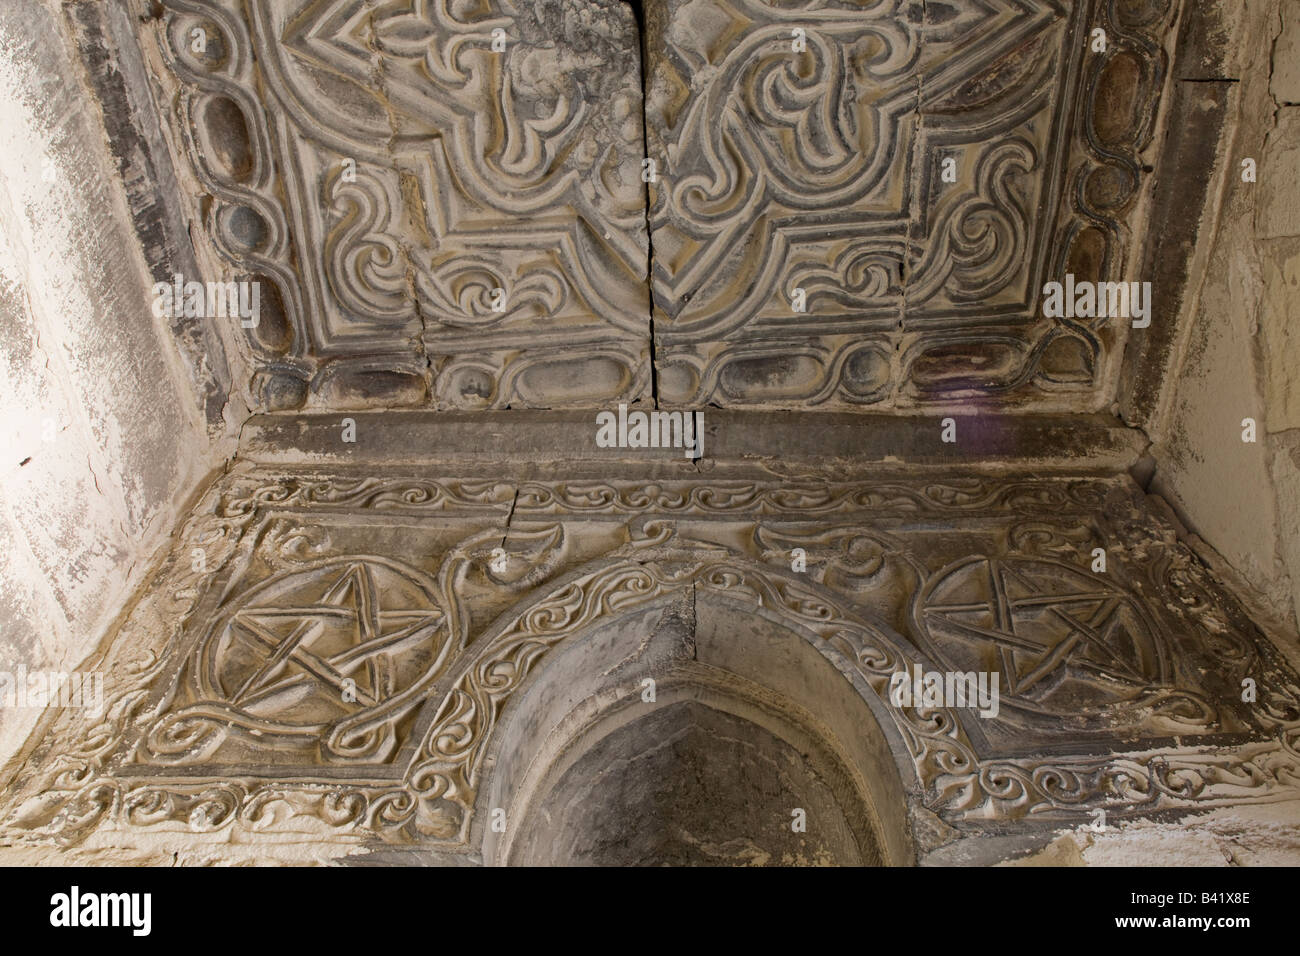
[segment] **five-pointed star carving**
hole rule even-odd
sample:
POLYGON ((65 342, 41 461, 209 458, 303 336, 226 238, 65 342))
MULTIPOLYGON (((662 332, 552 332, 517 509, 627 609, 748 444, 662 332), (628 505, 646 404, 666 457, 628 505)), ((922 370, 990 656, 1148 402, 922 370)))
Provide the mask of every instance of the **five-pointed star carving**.
POLYGON ((1072 666, 1130 686, 1147 686, 1153 677, 1144 673, 1139 651, 1125 626, 1121 611, 1127 606, 1124 598, 1112 590, 1103 588, 1077 590, 1065 593, 1044 591, 1016 570, 992 558, 987 562, 989 597, 986 601, 928 605, 924 611, 967 635, 990 642, 998 648, 1008 693, 1021 696, 1047 677, 1072 666), (1053 642, 1053 635, 1044 627, 1017 628, 1017 614, 1023 619, 1026 611, 1043 613, 1065 627, 1064 636, 1053 642), (1114 639, 1122 632, 1128 639, 1128 646, 1117 646, 1114 639), (993 620, 992 627, 973 622, 971 618, 993 620), (1027 657, 1028 668, 1020 666, 1027 657))
POLYGON ((431 609, 385 610, 370 565, 357 562, 350 564, 315 603, 290 606, 250 606, 236 613, 230 632, 245 639, 265 660, 229 695, 229 703, 245 710, 312 681, 337 691, 343 701, 345 688, 362 707, 374 707, 396 692, 391 655, 409 643, 423 639, 442 622, 441 612, 431 609), (286 623, 294 625, 287 635, 282 632, 286 623), (350 678, 355 687, 343 684, 350 678))

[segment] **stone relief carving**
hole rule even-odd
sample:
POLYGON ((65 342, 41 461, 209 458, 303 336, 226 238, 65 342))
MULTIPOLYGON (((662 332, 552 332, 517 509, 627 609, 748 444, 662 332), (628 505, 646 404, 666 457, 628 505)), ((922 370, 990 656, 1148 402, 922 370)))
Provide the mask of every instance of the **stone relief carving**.
POLYGON ((263 749, 276 750, 275 760, 283 762, 286 749, 325 762, 388 759, 396 746, 395 722, 419 703, 432 681, 460 647, 437 600, 438 585, 413 568, 392 560, 346 558, 276 575, 239 597, 200 639, 187 662, 166 717, 151 726, 141 748, 150 760, 167 763, 253 761, 263 749))
POLYGON ((158 7, 136 0, 175 139, 199 195, 194 212, 227 274, 255 278, 264 290, 260 323, 236 332, 252 372, 252 404, 265 410, 403 405, 449 409, 584 406, 653 398, 664 403, 891 409, 978 395, 1007 407, 1098 410, 1110 403, 1127 332, 1118 319, 1045 319, 1040 305, 1043 283, 1070 274, 1091 282, 1141 278, 1123 273, 1166 72, 1164 45, 1179 0, 1114 4, 1077 0, 770 4, 764 0, 655 0, 642 38, 620 0, 496 0, 471 9, 432 0, 375 5, 356 0, 169 0, 158 7), (648 94, 643 109, 639 62, 644 44, 648 94), (1104 51, 1088 45, 1092 28, 1107 32, 1104 51))
POLYGON ((245 343, 256 369, 255 400, 267 409, 395 404, 464 408, 580 404, 637 399, 649 388, 640 83, 637 74, 622 67, 637 55, 631 11, 618 2, 491 3, 471 10, 436 0, 376 6, 365 2, 276 2, 245 6, 231 0, 176 0, 155 27, 161 75, 175 91, 174 117, 203 197, 207 231, 228 268, 254 276, 268 291, 266 309, 245 343))
POLYGON ((651 185, 657 348, 662 396, 671 402, 889 408, 980 393, 1045 408, 1103 405, 1126 333, 1111 322, 1044 320, 1039 303, 1043 283, 1069 272, 1093 280, 1117 279, 1129 240, 1125 219, 1142 183, 1138 154, 1150 138, 1165 67, 1160 42, 1177 9, 1174 1, 1115 5, 1028 0, 989 3, 776 5, 753 0, 719 3, 672 0, 649 44, 648 145, 666 168, 661 182, 651 185), (1106 51, 1088 50, 1085 27, 1107 31, 1106 51))
POLYGON ((1139 605, 1117 587, 1095 581, 1095 576, 1063 562, 1032 559, 970 557, 942 569, 925 584, 914 605, 916 633, 938 658, 957 670, 993 670, 1000 674, 1004 705, 1054 717, 1073 718, 1103 712, 1135 694, 1170 682, 1168 651, 1139 605))
POLYGON ((1300 680, 1125 479, 905 480, 822 485, 740 480, 698 482, 434 480, 393 475, 296 477, 252 470, 227 476, 199 507, 162 571, 120 631, 104 659, 109 703, 101 719, 70 711, 55 716, 31 762, 34 772, 5 813, 5 831, 13 840, 77 842, 95 829, 181 822, 196 828, 292 829, 310 819, 347 833, 465 848, 488 741, 516 692, 557 645, 656 600, 720 600, 788 627, 813 644, 884 715, 915 799, 955 826, 1015 818, 1073 820, 1096 806, 1118 815, 1293 796, 1300 781, 1300 680), (1004 683, 1003 708, 994 720, 955 707, 893 706, 887 691, 892 674, 913 667, 998 670, 1004 683), (1109 571, 1098 575, 1087 564, 1095 541, 1110 554, 1109 571), (1241 701, 1245 676, 1259 686, 1255 704, 1241 701), (807 571, 791 568, 793 547, 806 549, 807 571), (196 546, 209 555, 202 574, 189 561, 196 546))

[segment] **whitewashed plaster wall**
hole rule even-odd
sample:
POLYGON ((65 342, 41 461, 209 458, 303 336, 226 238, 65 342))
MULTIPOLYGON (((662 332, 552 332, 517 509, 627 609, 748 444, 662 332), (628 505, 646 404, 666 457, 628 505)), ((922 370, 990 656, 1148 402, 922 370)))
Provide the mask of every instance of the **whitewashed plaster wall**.
MULTIPOLYGON (((0 325, 0 671, 75 670, 96 648, 120 608, 145 577, 152 557, 169 535, 185 501, 223 460, 229 429, 209 428, 181 365, 175 341, 151 314, 149 271, 130 218, 121 175, 111 156, 100 109, 85 80, 62 7, 29 0, 9 0, 0 7, 0 325)), ((40 712, 38 708, 0 707, 0 762, 17 751, 40 712)))
POLYGON ((1227 573, 1253 592, 1264 610, 1293 634, 1300 601, 1300 79, 1300 0, 1269 0, 1259 3, 1222 5, 1233 21, 1230 49, 1237 52, 1226 77, 1234 81, 1226 135, 1218 159, 1217 181, 1220 191, 1217 221, 1207 212, 1193 277, 1200 291, 1188 295, 1181 360, 1165 387, 1163 413, 1149 426, 1157 467, 1152 486, 1175 506, 1186 524, 1230 564, 1227 573), (1243 442, 1243 419, 1257 422, 1257 442, 1243 442), (1256 161, 1256 182, 1243 181, 1245 159, 1256 161))

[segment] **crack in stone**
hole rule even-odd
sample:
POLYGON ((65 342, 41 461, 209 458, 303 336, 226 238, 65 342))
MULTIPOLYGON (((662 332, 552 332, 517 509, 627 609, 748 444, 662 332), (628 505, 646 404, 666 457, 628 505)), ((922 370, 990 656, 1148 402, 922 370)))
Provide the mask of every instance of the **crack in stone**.
MULTIPOLYGON (((903 259, 900 265, 899 278, 901 297, 894 350, 891 359, 892 398, 897 401, 903 379, 902 358, 901 348, 904 340, 908 302, 909 280, 909 267, 911 260, 916 216, 910 205, 919 201, 919 190, 913 190, 909 196, 909 222, 904 243, 903 259)), ((911 166, 913 170, 919 169, 919 163, 924 159, 919 155, 923 124, 922 107, 924 76, 918 71, 915 103, 911 166)), ((923 27, 927 20, 926 4, 923 0, 921 7, 921 23, 923 27)), ((919 43, 924 47, 923 31, 919 43)))
MULTIPOLYGON (((655 327, 655 306, 653 272, 654 264, 654 246, 649 181, 643 173, 643 209, 647 243, 646 250, 646 289, 647 295, 649 364, 652 406, 657 409, 659 405, 658 376, 655 327)), ((648 112, 648 100, 650 89, 648 37, 643 0, 622 0, 632 11, 636 25, 639 51, 638 67, 640 71, 642 98, 640 111, 643 152, 643 159, 651 159, 648 134, 649 121, 648 112)))
POLYGON ((509 533, 516 508, 519 495, 519 486, 515 485, 513 493, 512 501, 508 512, 500 546, 504 549, 509 533))
MULTIPOLYGON (((405 186, 406 173, 398 161, 396 144, 400 136, 400 125, 396 111, 392 105, 385 78, 386 68, 384 48, 374 24, 375 10, 373 4, 368 4, 369 12, 365 37, 368 47, 375 59, 371 76, 383 106, 390 134, 384 148, 388 158, 405 186)), ((421 327, 414 340, 418 357, 423 360, 426 383, 429 393, 429 401, 436 406, 432 357, 428 352, 426 342, 429 326, 429 317, 423 312, 418 291, 416 262, 411 242, 398 234, 395 243, 405 261, 404 278, 415 316, 421 327)), ((404 187, 401 192, 407 218, 412 225, 421 226, 423 210, 410 208, 407 191, 404 187)))

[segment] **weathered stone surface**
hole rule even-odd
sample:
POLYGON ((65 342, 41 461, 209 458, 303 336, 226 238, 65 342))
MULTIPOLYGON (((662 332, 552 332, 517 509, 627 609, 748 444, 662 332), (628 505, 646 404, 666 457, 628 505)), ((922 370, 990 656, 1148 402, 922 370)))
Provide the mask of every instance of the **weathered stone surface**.
MULTIPOLYGON (((1214 230, 1216 206, 1211 200, 1217 175, 1224 175, 1222 162, 1213 146, 1223 135, 1233 83, 1216 81, 1177 84, 1170 94, 1170 110, 1175 117, 1160 148, 1161 175, 1155 186, 1148 228, 1157 241, 1149 241, 1141 251, 1142 277, 1152 283, 1152 301, 1156 304, 1151 327, 1130 338, 1119 388, 1120 412, 1126 422, 1156 434, 1162 405, 1177 390, 1173 385, 1181 356, 1179 350, 1191 323, 1186 314, 1209 267, 1209 251, 1199 239, 1214 230)), ((1185 35, 1198 21, 1195 11, 1184 27, 1185 35)), ((1233 193, 1241 204, 1247 195, 1237 187, 1233 193)))
MULTIPOLYGON (((495 0, 476 6, 361 0, 135 0, 111 6, 26 0, 36 28, 81 58, 54 81, 26 84, 0 135, 0 310, 18 444, 30 443, 29 407, 58 406, 75 420, 66 438, 0 473, 0 670, 76 660, 122 599, 131 601, 92 667, 106 678, 103 709, 49 708, 14 762, 0 803, 0 854, 6 862, 708 863, 1089 864, 1150 855, 1176 837, 1169 862, 1294 861, 1300 788, 1300 679, 1287 603, 1300 579, 1300 434, 1292 393, 1296 239, 1282 182, 1294 122, 1257 50, 1289 50, 1277 0, 1246 7, 1161 0, 938 0, 777 4, 763 0, 495 0), (259 324, 149 314, 149 285, 178 271, 202 280, 250 279, 264 291, 259 324), (1063 277, 1152 281, 1153 324, 1043 317, 1042 284, 1063 277), (598 440, 597 414, 627 400, 637 414, 715 403, 702 412, 703 455, 598 440), (919 670, 997 684, 994 701, 897 700, 897 676, 919 670), (172 528, 225 423, 240 425, 238 458, 172 528), (54 154, 73 188, 35 188, 26 136, 54 154), (63 228, 79 200, 111 213, 97 228, 63 228), (73 115, 64 140, 32 88, 46 84, 50 109, 73 115), (173 537, 137 590, 150 542, 173 537), (1261 158, 1259 183, 1240 180, 1240 154, 1261 158), (643 42, 651 74, 644 112, 637 52, 643 42), (1257 418, 1259 441, 1240 441, 1242 416, 1257 418)), ((6 64, 30 65, 42 55, 20 43, 6 64)), ((4 714, 0 749, 27 729, 4 714)))
MULTIPOLYGON (((563 775, 603 734, 583 729, 695 700, 737 715, 787 714, 766 730, 804 750, 798 727, 820 727, 818 740, 879 791, 835 798, 874 807, 867 836, 829 835, 812 854, 908 854, 902 807, 918 800, 959 831, 976 833, 991 820, 1075 821, 1100 804, 1116 819, 1164 809, 1279 799, 1293 793, 1300 698, 1298 677, 1125 478, 888 480, 854 484, 734 479, 690 482, 437 480, 394 472, 295 475, 245 468, 223 480, 192 516, 160 577, 128 619, 103 665, 109 676, 108 717, 55 713, 29 761, 34 773, 6 812, 8 841, 81 840, 106 827, 122 845, 179 822, 206 831, 301 833, 322 825, 338 833, 338 853, 366 834, 505 860, 515 853, 565 853, 513 832, 503 846, 487 824, 494 807, 541 821, 553 790, 558 813, 585 784, 563 775), (1000 712, 985 719, 966 707, 899 707, 888 694, 891 675, 918 665, 946 670, 990 669, 1001 675, 1000 712), (1258 683, 1258 703, 1243 703, 1239 688, 1247 674, 1258 683), (207 570, 195 571, 190 554, 207 541, 207 570), (659 680, 661 696, 643 699, 643 677, 659 680), (1095 546, 1107 551, 1107 570, 1091 570, 1095 546), (792 548, 805 549, 807 570, 792 569, 792 548), (174 641, 159 620, 183 622, 174 641)), ((647 737, 600 756, 649 752, 647 737)), ((791 846, 761 838, 759 852, 795 853, 791 846)), ((756 733, 752 760, 775 756, 756 733)), ((823 782, 847 771, 812 770, 823 782)))
POLYGON ((822 413, 813 429, 798 412, 712 409, 701 413, 703 460, 688 459, 680 448, 635 449, 603 448, 597 444, 596 414, 573 411, 434 414, 409 411, 360 412, 349 415, 356 441, 342 441, 343 414, 253 416, 242 431, 241 458, 291 467, 304 461, 329 466, 362 460, 374 463, 429 463, 446 461, 494 463, 503 475, 545 477, 584 464, 592 475, 654 471, 655 476, 689 478, 735 468, 738 462, 760 466, 772 475, 799 474, 814 469, 842 475, 865 474, 898 467, 991 472, 1026 467, 1042 472, 1120 471, 1132 467, 1147 446, 1142 435, 1103 416, 1008 416, 969 414, 952 416, 953 442, 943 441, 946 419, 938 416, 882 416, 822 413))
MULTIPOLYGON (((126 4, 81 4, 66 7, 67 25, 84 60, 87 81, 101 108, 104 128, 148 270, 155 282, 171 283, 175 274, 199 275, 188 226, 176 198, 180 191, 139 48, 136 26, 126 4)), ((217 440, 247 412, 232 389, 226 329, 204 317, 176 316, 170 319, 171 338, 180 354, 183 380, 201 405, 210 435, 217 440)))
POLYGON ((171 92, 165 107, 191 176, 191 206, 201 217, 222 271, 253 276, 273 290, 283 320, 274 341, 245 336, 240 347, 252 372, 251 403, 272 410, 309 404, 337 408, 426 405, 448 408, 586 405, 638 398, 650 392, 640 85, 633 12, 617 0, 543 0, 469 8, 416 5, 310 4, 284 0, 247 7, 229 0, 207 0, 165 9, 145 32, 156 75, 171 92), (205 53, 193 52, 195 29, 205 38, 205 53))
POLYGON ((1261 434, 1267 419, 1256 364, 1255 320, 1260 296, 1258 267, 1251 254, 1251 239, 1240 219, 1228 224, 1207 268, 1218 280, 1205 285, 1189 335, 1170 411, 1168 436, 1153 448, 1160 463, 1153 487, 1190 518, 1193 530, 1211 543, 1239 572, 1258 584, 1277 580, 1280 570, 1274 533, 1261 534, 1259 530, 1277 528, 1277 516, 1267 468, 1268 454, 1264 444, 1243 442, 1243 420, 1252 418, 1261 434))
POLYGON ((545 799, 544 810, 549 826, 524 826, 524 836, 511 859, 521 865, 781 865, 881 865, 875 846, 859 847, 833 789, 812 771, 804 754, 761 727, 692 701, 663 707, 599 740, 569 767, 545 799), (798 808, 813 825, 805 833, 792 830, 792 808, 798 808), (628 820, 638 820, 638 827, 629 830, 628 820))
POLYGON ((1155 44, 1176 14, 1176 0, 1103 11, 1046 0, 928 6, 895 0, 872 7, 782 8, 756 0, 649 4, 645 18, 650 92, 643 145, 637 37, 629 9, 613 1, 550 0, 437 17, 422 9, 277 3, 249 18, 227 0, 205 0, 148 22, 155 74, 171 93, 167 109, 220 270, 253 275, 275 293, 284 325, 274 344, 244 336, 251 404, 270 411, 296 408, 578 406, 651 396, 649 298, 655 299, 655 397, 665 403, 892 409, 981 396, 1000 406, 1097 411, 1110 405, 1127 330, 1116 320, 1062 322, 1041 317, 1041 285, 1070 271, 1096 281, 1120 276, 1165 72, 1155 44), (648 176, 656 264, 647 288, 644 173, 648 176), (1107 49, 1093 51, 1079 39, 1092 26, 1108 31, 1107 49), (194 29, 212 33, 211 53, 192 52, 194 29), (263 91, 294 107, 271 117, 263 91))
POLYGON ((1300 105, 1300 5, 1290 0, 1281 4, 1282 30, 1276 41, 1272 54, 1273 67, 1271 75, 1270 90, 1272 97, 1281 104, 1300 105))
MULTIPOLYGON (((1300 528, 1300 431, 1292 430, 1284 434, 1271 436, 1270 441, 1273 450, 1270 473, 1273 477, 1279 528, 1284 529, 1300 528)), ((1282 582, 1285 587, 1288 583, 1292 607, 1300 611, 1300 536, 1285 529, 1279 533, 1279 549, 1290 580, 1282 582)))
POLYGON ((1256 226, 1258 236, 1263 239, 1300 236, 1300 190, 1296 190, 1296 183, 1300 181, 1300 106, 1278 108, 1276 116, 1276 125, 1269 132, 1260 169, 1256 226))
MULTIPOLYGON (((1233 148, 1218 155, 1213 180, 1220 204, 1208 207, 1198 229, 1189 231, 1179 221, 1157 231, 1181 244, 1195 245, 1172 334, 1159 333, 1165 343, 1153 358, 1130 366, 1135 377, 1125 418, 1140 422, 1151 436, 1158 465, 1154 487, 1177 507, 1186 524, 1214 548, 1262 613, 1293 623, 1300 596, 1300 558, 1291 529, 1300 489, 1290 457, 1295 371, 1291 326, 1296 312, 1290 262, 1297 175, 1293 149, 1296 108, 1278 109, 1269 81, 1281 66, 1276 38, 1282 26, 1279 3, 1237 6, 1232 77, 1240 83, 1180 83, 1175 98, 1204 99, 1231 133, 1233 148), (1248 417, 1256 422, 1257 442, 1243 442, 1243 423, 1248 417), (1242 164, 1247 158, 1257 162, 1257 181, 1250 181, 1242 164)), ((1182 143, 1169 180, 1179 189, 1178 170, 1201 168, 1197 155, 1197 123, 1171 133, 1171 142, 1182 143)))
POLYGON ((1300 427, 1300 378, 1296 375, 1300 366, 1300 329, 1295 320, 1295 305, 1300 299, 1300 237, 1269 242, 1262 245, 1262 296, 1260 304, 1259 320, 1266 379, 1267 427, 1270 431, 1283 431, 1300 427))
POLYGON ((661 174, 651 186, 659 398, 674 404, 903 407, 982 396, 998 404, 1095 410, 1108 404, 1126 330, 1113 321, 1060 322, 1042 318, 1041 287, 1069 270, 1091 281, 1120 278, 1124 223, 1141 186, 1140 152, 1149 141, 1164 72, 1151 46, 1175 11, 1173 2, 1089 18, 1088 5, 1022 0, 975 4, 777 5, 754 0, 720 3, 668 0, 648 30, 647 141, 661 174), (1086 55, 1081 35, 1092 25, 1109 31, 1107 51, 1086 55))
MULTIPOLYGON (((1065 831, 1045 849, 1004 864, 1015 866, 1089 866, 1204 867, 1293 866, 1300 848, 1294 821, 1300 808, 1295 802, 1270 805, 1230 808, 1170 821, 1139 821, 1106 828, 1103 832, 1084 830, 1065 831)), ((967 864, 997 861, 996 852, 979 859, 959 861, 967 864)), ((956 860, 934 859, 937 865, 952 865, 956 860)))

